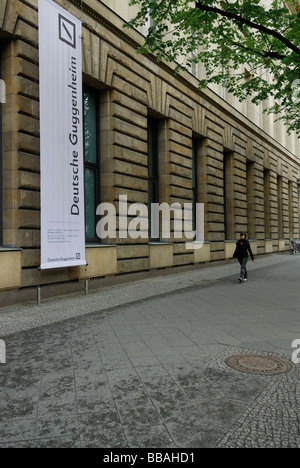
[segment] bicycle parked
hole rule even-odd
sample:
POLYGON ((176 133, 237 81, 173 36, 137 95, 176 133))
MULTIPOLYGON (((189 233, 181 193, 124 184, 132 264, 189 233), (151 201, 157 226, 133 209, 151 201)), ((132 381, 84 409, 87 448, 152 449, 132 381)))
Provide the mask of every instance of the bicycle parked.
POLYGON ((298 253, 300 253, 300 240, 296 240, 292 238, 290 238, 290 251, 292 255, 298 253))

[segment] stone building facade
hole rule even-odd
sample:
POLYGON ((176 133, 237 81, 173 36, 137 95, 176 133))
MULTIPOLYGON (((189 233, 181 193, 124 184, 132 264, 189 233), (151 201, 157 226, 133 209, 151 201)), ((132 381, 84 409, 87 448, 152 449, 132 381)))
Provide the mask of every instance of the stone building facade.
POLYGON ((1 105, 1 154, 0 291, 61 283, 69 283, 87 279, 189 265, 231 258, 235 242, 241 230, 247 231, 256 255, 289 250, 289 236, 299 236, 298 184, 300 168, 299 145, 296 139, 289 149, 213 91, 198 92, 196 78, 187 72, 174 76, 175 66, 156 63, 153 58, 135 54, 143 40, 139 32, 122 28, 124 20, 109 7, 115 2, 92 0, 55 0, 58 4, 83 21, 83 78, 85 97, 92 103, 87 110, 95 114, 97 160, 85 168, 95 175, 94 199, 91 205, 93 212, 100 202, 113 203, 118 210, 119 196, 126 195, 129 203, 150 203, 149 187, 155 187, 155 195, 151 201, 183 204, 197 201, 204 204, 205 218, 205 243, 201 249, 186 249, 186 238, 178 239, 172 231, 170 238, 136 239, 115 237, 101 242, 95 234, 97 218, 91 219, 92 227, 88 226, 86 248, 87 266, 40 271, 40 185, 38 0, 1 0, 0 21, 1 79, 6 88, 5 101, 1 105), (157 170, 150 174, 150 158, 157 170), (150 154, 150 137, 155 140, 150 154))

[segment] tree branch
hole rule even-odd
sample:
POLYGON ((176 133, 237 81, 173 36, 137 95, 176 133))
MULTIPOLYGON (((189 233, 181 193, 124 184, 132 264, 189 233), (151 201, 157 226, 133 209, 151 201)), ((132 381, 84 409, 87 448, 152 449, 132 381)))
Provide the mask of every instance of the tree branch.
POLYGON ((201 2, 196 2, 196 7, 202 11, 207 12, 211 12, 216 13, 224 17, 235 20, 242 24, 258 30, 267 34, 274 37, 284 44, 285 46, 299 55, 300 55, 300 48, 299 48, 286 38, 276 31, 267 27, 253 22, 242 17, 235 13, 225 10, 218 8, 205 5, 201 2))
POLYGON ((256 55, 258 55, 265 59, 270 58, 274 59, 283 60, 287 56, 279 54, 275 52, 270 51, 263 51, 263 52, 247 47, 242 44, 236 42, 228 38, 227 40, 237 47, 244 50, 248 51, 256 55))

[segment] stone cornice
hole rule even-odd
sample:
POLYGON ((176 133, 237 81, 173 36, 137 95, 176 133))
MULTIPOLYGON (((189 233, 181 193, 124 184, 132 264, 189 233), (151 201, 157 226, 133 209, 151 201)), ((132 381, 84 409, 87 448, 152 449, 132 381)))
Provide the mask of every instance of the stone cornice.
MULTIPOLYGON (((84 1, 80 0, 68 0, 68 2, 73 4, 78 7, 78 9, 89 15, 90 17, 94 19, 100 24, 104 26, 109 30, 113 32, 116 36, 120 38, 129 44, 133 47, 137 49, 141 44, 141 39, 140 42, 133 39, 128 32, 130 30, 122 30, 120 27, 126 22, 114 12, 101 2, 97 1, 98 5, 110 12, 111 16, 113 14, 120 24, 120 26, 115 25, 107 18, 97 10, 93 8, 84 1)), ((133 32, 142 38, 142 36, 136 31, 133 32)))

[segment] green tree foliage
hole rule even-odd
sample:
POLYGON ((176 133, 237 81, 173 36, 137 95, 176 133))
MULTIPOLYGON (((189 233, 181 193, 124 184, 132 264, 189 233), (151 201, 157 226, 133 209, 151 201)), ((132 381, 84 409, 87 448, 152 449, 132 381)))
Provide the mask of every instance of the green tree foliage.
POLYGON ((263 0, 239 0, 235 1, 217 0, 204 0, 193 2, 189 0, 131 0, 130 5, 140 6, 139 13, 126 27, 139 27, 145 25, 151 18, 151 24, 144 45, 139 49, 140 53, 153 53, 159 62, 161 60, 179 63, 181 57, 185 56, 185 64, 176 68, 190 70, 193 62, 202 63, 206 71, 205 77, 201 77, 199 86, 201 90, 211 83, 221 84, 241 101, 250 95, 255 105, 273 96, 275 104, 264 110, 269 113, 275 113, 288 127, 288 131, 294 130, 300 135, 299 105, 300 101, 300 15, 299 0, 290 0, 288 5, 282 1, 276 0, 268 2, 263 0))

